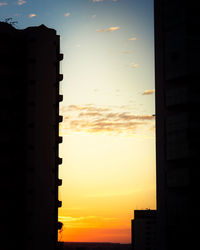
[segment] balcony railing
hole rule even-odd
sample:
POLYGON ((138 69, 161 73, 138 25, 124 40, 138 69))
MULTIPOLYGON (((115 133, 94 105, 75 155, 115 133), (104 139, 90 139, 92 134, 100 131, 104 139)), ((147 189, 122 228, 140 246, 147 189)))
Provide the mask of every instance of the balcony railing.
POLYGON ((59 74, 58 76, 58 80, 61 81, 63 80, 63 74, 59 74))
POLYGON ((59 136, 58 139, 58 143, 62 143, 63 141, 63 137, 59 136))
POLYGON ((62 186, 62 179, 59 179, 57 180, 58 186, 62 186))
POLYGON ((58 199, 58 207, 62 207, 62 201, 59 201, 58 199))
POLYGON ((63 223, 61 222, 57 222, 57 229, 60 230, 62 229, 63 223))
POLYGON ((58 165, 61 165, 63 160, 61 159, 63 158, 58 157, 58 165))
POLYGON ((63 95, 59 95, 58 97, 58 101, 61 102, 63 101, 63 95))
POLYGON ((61 52, 58 57, 58 60, 61 61, 63 60, 64 56, 61 52))
POLYGON ((58 119, 58 121, 59 123, 63 121, 63 116, 59 116, 58 119))

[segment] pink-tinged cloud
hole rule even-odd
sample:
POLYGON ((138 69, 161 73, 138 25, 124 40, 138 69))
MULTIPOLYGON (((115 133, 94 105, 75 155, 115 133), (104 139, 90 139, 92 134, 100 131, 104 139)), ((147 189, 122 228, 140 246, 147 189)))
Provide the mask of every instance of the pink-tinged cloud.
POLYGON ((111 27, 107 29, 97 29, 96 32, 101 32, 99 33, 103 32, 101 33, 106 32, 110 32, 115 31, 121 28, 117 26, 113 27, 115 26, 111 27))
POLYGON ((33 14, 29 14, 29 18, 33 18, 36 17, 36 14, 32 13, 33 14))
POLYGON ((137 39, 134 37, 127 39, 130 41, 135 41, 137 39))
POLYGON ((155 89, 150 89, 152 90, 147 90, 142 93, 142 95, 150 95, 155 93, 155 89))
POLYGON ((89 111, 95 111, 93 112, 98 111, 108 111, 111 109, 107 107, 106 108, 98 107, 91 104, 86 104, 88 105, 79 106, 81 105, 69 105, 67 108, 71 111, 84 111, 82 110, 89 111))
POLYGON ((127 54, 131 54, 133 52, 129 50, 127 50, 122 53, 127 54))
POLYGON ((0 7, 8 5, 8 3, 6 2, 0 2, 0 7))
POLYGON ((26 1, 22 0, 18 0, 17 4, 20 5, 22 5, 26 3, 26 1))
POLYGON ((68 12, 63 15, 66 17, 68 17, 72 14, 68 12))
POLYGON ((92 0, 92 2, 96 3, 105 1, 103 0, 92 0))
POLYGON ((64 116, 63 123, 60 125, 61 131, 86 132, 89 133, 110 133, 119 134, 121 133, 135 134, 137 129, 142 126, 152 127, 155 120, 155 117, 151 115, 137 115, 130 112, 123 112, 110 107, 99 107, 91 104, 89 105, 82 105, 84 106, 76 105, 72 105, 65 107, 61 107, 61 114, 64 116))
POLYGON ((138 66, 139 65, 135 63, 131 63, 130 66, 132 68, 137 68, 138 66))

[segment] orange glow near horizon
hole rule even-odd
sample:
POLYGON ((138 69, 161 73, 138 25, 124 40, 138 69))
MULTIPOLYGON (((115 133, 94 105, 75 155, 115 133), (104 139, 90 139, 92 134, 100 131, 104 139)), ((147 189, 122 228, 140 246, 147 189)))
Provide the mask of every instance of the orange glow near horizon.
MULTIPOLYGON (((65 242, 108 242, 112 243, 119 242, 124 244, 128 244, 130 243, 130 239, 129 235, 131 234, 131 229, 129 228, 122 229, 120 228, 108 228, 110 229, 102 228, 90 228, 86 230, 85 228, 78 228, 74 229, 66 229, 62 236, 61 240, 65 242)), ((60 234, 59 237, 61 237, 60 234)))
POLYGON ((133 216, 134 209, 144 209, 148 208, 152 209, 156 208, 155 199, 155 180, 154 137, 150 136, 153 131, 149 131, 149 136, 113 135, 101 133, 97 135, 96 133, 85 133, 81 132, 68 134, 64 136, 65 147, 61 148, 61 154, 65 156, 65 160, 60 168, 60 175, 65 181, 60 189, 59 198, 63 202, 63 206, 59 210, 59 221, 63 221, 63 229, 59 236, 59 240, 71 242, 109 242, 130 243, 131 239, 131 220, 133 216))

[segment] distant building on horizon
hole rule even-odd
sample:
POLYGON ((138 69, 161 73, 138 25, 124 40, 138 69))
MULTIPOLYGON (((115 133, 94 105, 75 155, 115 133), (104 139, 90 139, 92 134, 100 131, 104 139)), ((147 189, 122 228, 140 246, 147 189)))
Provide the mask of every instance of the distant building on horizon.
POLYGON ((114 243, 104 242, 64 242, 63 246, 63 250, 131 250, 131 245, 129 244, 114 243))
POLYGON ((199 191, 200 169, 199 165, 200 145, 199 141, 200 121, 199 111, 200 107, 200 72, 199 68, 200 50, 200 30, 199 5, 197 1, 163 0, 155 0, 154 3, 155 8, 154 12, 155 18, 155 72, 156 106, 156 161, 157 183, 157 201, 159 244, 159 250, 195 249, 199 244, 199 234, 197 226, 200 222, 199 207, 198 196, 199 198, 199 191))
POLYGON ((157 230, 156 232, 157 226, 157 211, 148 209, 146 210, 134 210, 134 218, 131 222, 132 242, 132 249, 135 250, 159 250, 157 247, 157 230))
POLYGON ((30 27, 23 30, 18 30, 8 23, 0 22, 0 167, 1 171, 0 180, 0 195, 1 199, 0 214, 0 222, 1 248, 4 250, 11 250, 19 248, 22 250, 56 250, 58 246, 57 241, 58 229, 63 225, 58 220, 58 208, 63 204, 58 199, 58 186, 62 185, 62 180, 58 179, 58 166, 63 162, 59 155, 59 150, 58 146, 62 141, 62 137, 59 137, 59 122, 63 121, 59 113, 59 103, 64 98, 59 93, 59 81, 61 81, 63 76, 59 73, 59 63, 63 56, 60 52, 60 42, 55 30, 47 28, 43 25, 36 27, 30 27))

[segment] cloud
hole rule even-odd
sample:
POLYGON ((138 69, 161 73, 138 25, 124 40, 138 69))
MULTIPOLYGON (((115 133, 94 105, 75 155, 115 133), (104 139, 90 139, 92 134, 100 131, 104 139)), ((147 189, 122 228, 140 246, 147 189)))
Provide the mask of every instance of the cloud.
POLYGON ((135 41, 137 39, 134 37, 127 39, 130 41, 135 41))
POLYGON ((97 29, 96 32, 110 32, 115 31, 121 28, 117 26, 114 27, 111 27, 107 29, 97 29))
POLYGON ((72 14, 68 12, 63 15, 66 17, 68 17, 72 14))
POLYGON ((26 1, 22 0, 18 0, 17 4, 20 5, 22 5, 26 3, 26 1))
POLYGON ((111 109, 107 107, 105 108, 97 107, 91 104, 88 104, 83 106, 75 105, 70 105, 68 106, 69 110, 74 111, 83 111, 81 110, 90 111, 95 111, 93 112, 98 111, 108 111, 111 109))
POLYGON ((150 89, 152 90, 147 90, 142 93, 142 95, 150 95, 154 93, 155 93, 155 89, 150 89))
POLYGON ((92 216, 83 216, 79 217, 65 216, 59 216, 58 219, 68 228, 96 228, 99 224, 106 223, 117 222, 118 220, 118 218, 110 217, 92 216))
POLYGON ((121 28, 119 27, 111 27, 106 31, 108 32, 113 31, 115 31, 121 28))
POLYGON ((70 105, 66 107, 61 107, 61 113, 64 117, 64 122, 60 125, 61 133, 65 131, 95 133, 130 134, 135 134, 137 129, 142 126, 147 126, 152 127, 155 120, 155 117, 151 115, 140 115, 134 114, 130 112, 124 112, 119 106, 117 109, 112 107, 101 107, 90 104, 81 106, 79 105, 70 105))
POLYGON ((0 7, 8 5, 8 3, 6 2, 0 2, 0 7))
POLYGON ((81 217, 77 217, 63 216, 59 216, 59 219, 63 222, 71 222, 82 221, 90 219, 94 219, 97 217, 95 216, 91 216, 81 217))
POLYGON ((99 2, 103 2, 105 0, 93 0, 91 1, 95 3, 99 2))
POLYGON ((137 68, 138 66, 139 65, 135 63, 131 63, 130 66, 132 68, 137 68))
POLYGON ((29 18, 37 17, 36 16, 36 14, 32 13, 33 14, 29 14, 29 18))
POLYGON ((127 50, 122 53, 127 54, 131 54, 133 52, 129 50, 127 50))
POLYGON ((92 15, 93 20, 95 17, 96 19, 96 14, 92 15))

